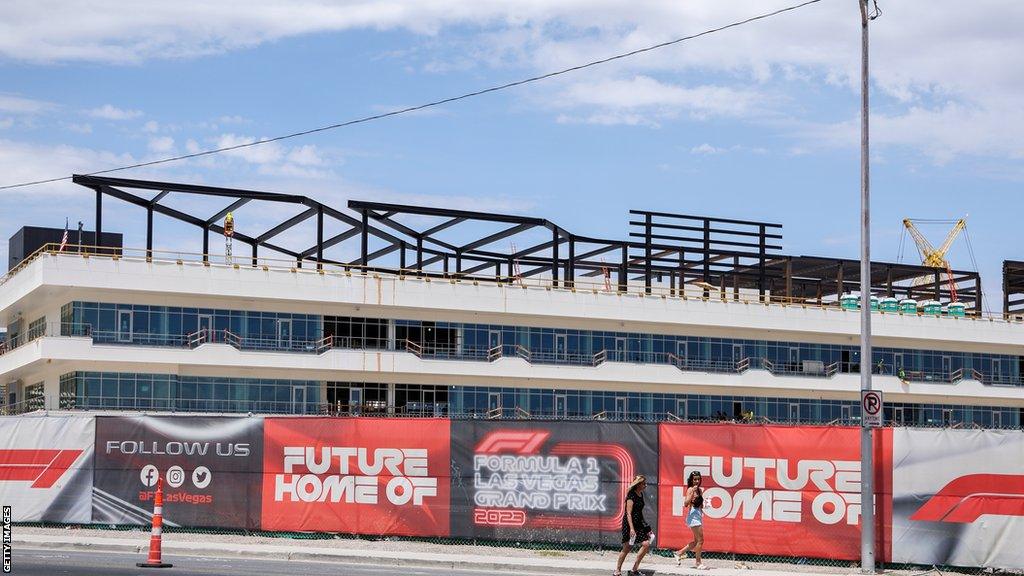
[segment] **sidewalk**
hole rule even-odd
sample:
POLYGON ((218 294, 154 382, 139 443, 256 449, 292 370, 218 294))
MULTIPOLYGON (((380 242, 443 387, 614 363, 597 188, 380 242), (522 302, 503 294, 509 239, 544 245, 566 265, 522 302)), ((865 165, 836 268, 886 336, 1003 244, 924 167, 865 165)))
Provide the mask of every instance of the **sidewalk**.
MULTIPOLYGON (((260 557, 280 560, 313 561, 470 570, 492 573, 519 573, 573 575, 608 575, 613 571, 616 552, 542 550, 461 545, 450 545, 389 540, 376 541, 343 539, 307 540, 211 534, 171 533, 163 536, 163 552, 165 560, 173 562, 176 557, 212 556, 217 557, 260 557)), ((68 549, 140 553, 140 558, 148 551, 149 532, 139 532, 14 527, 12 541, 15 551, 20 547, 53 550, 68 549)), ((722 576, 778 576, 789 573, 819 576, 856 573, 858 569, 847 567, 810 566, 791 564, 743 564, 728 560, 712 559, 705 562, 714 574, 722 576)), ((676 567, 674 559, 649 555, 641 568, 648 574, 693 574, 704 573, 692 568, 692 558, 681 567, 676 567)), ((629 568, 633 559, 632 554, 624 568, 629 568)))

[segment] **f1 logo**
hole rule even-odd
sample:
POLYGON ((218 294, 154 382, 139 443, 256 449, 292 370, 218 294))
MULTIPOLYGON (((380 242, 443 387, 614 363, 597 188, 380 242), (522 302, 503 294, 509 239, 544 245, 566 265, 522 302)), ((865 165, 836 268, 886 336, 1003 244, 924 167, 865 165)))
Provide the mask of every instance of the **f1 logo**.
POLYGON ((916 521, 971 523, 985 515, 1010 516, 1024 516, 1024 476, 997 474, 972 474, 963 476, 949 482, 913 514, 910 519, 916 521))

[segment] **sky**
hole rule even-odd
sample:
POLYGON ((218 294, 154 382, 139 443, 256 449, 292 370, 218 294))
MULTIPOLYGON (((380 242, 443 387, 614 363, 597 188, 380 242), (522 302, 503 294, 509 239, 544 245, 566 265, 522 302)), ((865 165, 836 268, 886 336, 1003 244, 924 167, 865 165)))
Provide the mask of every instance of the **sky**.
MULTIPOLYGON (((305 194, 335 206, 360 199, 543 216, 578 234, 626 239, 629 208, 781 222, 785 253, 857 258, 859 251, 859 112, 860 18, 856 0, 822 0, 799 10, 624 60, 425 111, 206 158, 117 173, 121 176, 305 194)), ((792 0, 528 0, 234 1, 7 0, 0 5, 0 185, 83 173, 279 135, 468 92, 685 36, 796 3, 792 0)), ((890 261, 914 261, 917 253, 902 233, 902 218, 953 219, 965 217, 990 308, 998 308, 1003 259, 1024 259, 1024 233, 1020 224, 1024 175, 1024 34, 1024 3, 989 0, 878 0, 883 15, 872 23, 872 259, 890 261)), ((66 218, 93 228, 94 194, 68 182, 0 191, 0 235, 7 238, 23 225, 62 227, 66 218)), ((127 232, 126 246, 143 246, 138 211, 111 205, 103 229, 127 232)), ((161 221, 158 248, 195 251, 199 237, 161 221)), ((975 268, 964 238, 949 253, 954 269, 975 268)), ((276 214, 250 210, 238 213, 239 228, 272 220, 276 214)), ((922 228, 935 245, 942 241, 948 224, 922 228)))

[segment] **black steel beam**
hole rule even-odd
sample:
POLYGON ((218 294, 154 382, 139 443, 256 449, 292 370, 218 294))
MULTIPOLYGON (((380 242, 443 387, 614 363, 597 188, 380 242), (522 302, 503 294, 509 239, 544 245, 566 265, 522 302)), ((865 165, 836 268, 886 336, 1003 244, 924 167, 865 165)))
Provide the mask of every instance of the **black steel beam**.
POLYGON ((96 240, 95 242, 98 247, 101 243, 102 235, 102 199, 103 193, 100 186, 95 187, 96 194, 95 213, 95 228, 96 240))
POLYGON ((214 215, 206 220, 207 224, 212 224, 219 221, 223 218, 230 212, 232 212, 251 201, 249 198, 242 198, 237 200, 214 215))
POLYGON ((465 252, 470 252, 502 239, 518 234, 536 227, 534 224, 524 224, 516 225, 464 245, 460 246, 459 250, 465 252))
POLYGON ((125 188, 156 190, 214 196, 223 196, 235 198, 247 198, 255 200, 304 204, 309 200, 303 196, 238 189, 225 188, 200 185, 175 183, 81 175, 74 175, 72 178, 73 182, 89 187, 104 186, 114 186, 125 188))
MULTIPOLYGON (((350 215, 335 209, 329 206, 320 204, 325 214, 357 228, 361 226, 361 220, 350 215)), ((395 243, 400 242, 400 238, 378 229, 370 226, 368 233, 388 242, 395 243)))
MULTIPOLYGON (((629 237, 648 238, 662 240, 670 240, 695 244, 703 244, 705 240, 696 238, 682 238, 674 236, 654 234, 650 234, 635 232, 630 232, 629 237)), ((745 242, 729 241, 713 239, 710 243, 713 251, 715 246, 728 246, 745 247, 760 248, 762 243, 749 243, 745 242)), ((763 246, 768 249, 781 250, 783 246, 767 244, 763 246)), ((752 256, 756 257, 760 252, 749 252, 752 256)))
POLYGON ((383 215, 370 211, 369 215, 375 220, 409 236, 414 239, 417 238, 422 237, 421 233, 401 223, 394 220, 390 217, 392 213, 383 214, 383 215))
POLYGON ((629 210, 629 214, 646 215, 678 219, 684 219, 713 222, 727 223, 743 225, 760 226, 762 225, 767 227, 782 228, 782 224, 721 218, 659 212, 653 211, 629 210))
POLYGON ((147 243, 146 247, 147 253, 147 258, 152 258, 153 242, 153 205, 146 207, 147 213, 147 243))
POLYGON ((466 221, 466 218, 462 217, 456 217, 434 226, 422 232, 420 236, 430 236, 451 227, 466 221))
POLYGON ((369 265, 375 259, 386 255, 399 249, 400 244, 396 243, 367 254, 365 258, 361 257, 362 258, 354 260, 348 263, 353 266, 359 265, 364 267, 369 265))
MULTIPOLYGON (((704 227, 665 224, 653 222, 652 229, 662 228, 672 230, 681 230, 699 232, 703 232, 704 227)), ((712 233, 735 235, 753 237, 759 237, 760 233, 756 232, 726 229, 711 228, 712 233)), ((782 234, 770 234, 766 233, 764 237, 774 239, 782 239, 782 234)), ((642 221, 630 221, 629 224, 635 226, 644 226, 647 224, 642 221)))
POLYGON ((154 205, 158 203, 164 198, 171 193, 169 190, 163 190, 154 197, 149 203, 154 204, 154 205))
POLYGON ((305 258, 317 253, 318 248, 325 250, 359 234, 360 230, 357 228, 351 228, 351 229, 325 240, 317 246, 316 245, 300 252, 300 256, 305 258))
POLYGON ((318 213, 318 207, 312 207, 294 216, 262 234, 257 237, 257 241, 262 243, 312 217, 318 213))
POLYGON ((504 222, 517 224, 522 223, 528 223, 538 226, 545 226, 549 224, 547 220, 536 218, 480 212, 414 206, 350 200, 348 206, 356 211, 368 210, 391 211, 397 213, 460 218, 483 221, 504 222))
MULTIPOLYGON (((206 226, 205 220, 199 218, 172 208, 159 204, 152 205, 153 210, 157 212, 196 226, 202 228, 206 226)), ((100 187, 103 193, 128 202, 144 208, 151 206, 150 202, 143 198, 108 185, 104 185, 100 187)))
POLYGON ((324 242, 323 233, 324 235, 324 213, 322 207, 317 207, 317 230, 316 257, 318 269, 322 269, 324 242))

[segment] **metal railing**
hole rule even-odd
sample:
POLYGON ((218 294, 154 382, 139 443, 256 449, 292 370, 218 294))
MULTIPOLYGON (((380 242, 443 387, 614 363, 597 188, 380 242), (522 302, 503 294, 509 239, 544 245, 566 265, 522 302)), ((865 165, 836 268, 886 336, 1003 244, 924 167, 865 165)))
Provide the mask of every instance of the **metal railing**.
MULTIPOLYGON (((735 293, 727 289, 714 289, 688 284, 678 287, 657 284, 647 287, 643 283, 627 282, 625 286, 612 285, 586 278, 559 280, 536 276, 525 278, 520 277, 457 273, 397 268, 366 267, 353 264, 336 264, 284 259, 237 257, 229 264, 223 255, 126 248, 69 245, 61 252, 59 244, 46 244, 0 278, 1 286, 38 259, 51 256, 121 260, 238 269, 244 268, 349 277, 357 275, 392 281, 417 280, 426 282, 441 281, 453 283, 486 283, 524 289, 564 290, 574 292, 606 293, 612 295, 652 298, 666 298, 748 305, 811 308, 856 313, 857 310, 843 310, 837 300, 824 301, 767 294, 735 293)), ((975 313, 967 317, 940 316, 956 321, 984 321, 1020 324, 1024 322, 1020 317, 989 313, 975 313)), ((875 311, 876 314, 922 316, 932 316, 921 312, 912 313, 875 311)))
MULTIPOLYGON (((485 362, 494 362, 504 357, 521 358, 531 364, 581 366, 595 367, 610 362, 673 366, 684 372, 739 374, 751 369, 762 369, 774 376, 788 376, 830 378, 840 373, 858 374, 860 365, 856 363, 833 362, 829 364, 815 361, 782 362, 764 358, 744 358, 737 360, 713 360, 681 357, 673 353, 648 352, 601 349, 595 353, 533 350, 519 344, 488 347, 459 346, 400 340, 395 343, 394 349, 411 353, 422 359, 485 362)), ((100 331, 85 323, 51 322, 35 334, 35 339, 54 336, 90 338, 94 344, 165 347, 193 349, 209 343, 228 345, 242 351, 254 351, 323 354, 332 349, 353 350, 388 350, 386 340, 374 339, 368 344, 379 343, 383 348, 373 348, 355 338, 330 336, 318 339, 285 339, 269 336, 242 336, 227 330, 202 329, 188 334, 178 335, 163 333, 154 334, 135 332, 100 331)), ((966 380, 975 380, 985 385, 1015 387, 1024 387, 1024 375, 997 374, 989 375, 974 369, 959 368, 950 372, 911 369, 893 370, 877 365, 872 365, 873 374, 896 377, 907 382, 924 382, 953 384, 966 380)), ((1 344, 0 356, 28 343, 27 336, 22 335, 1 344)))
POLYGON ((840 362, 834 362, 829 364, 819 361, 774 362, 766 358, 761 358, 760 363, 763 368, 773 375, 810 377, 821 378, 830 378, 840 372, 840 362))
POLYGON ((0 405, 0 415, 20 415, 27 414, 39 411, 45 411, 51 408, 47 402, 45 397, 32 397, 15 403, 0 405))
POLYGON ((300 415, 317 413, 318 407, 317 402, 265 401, 218 399, 147 398, 115 396, 85 396, 62 402, 61 410, 80 410, 99 411, 106 410, 129 411, 229 413, 278 414, 300 415))
POLYGON ((945 383, 952 384, 963 380, 964 371, 960 369, 950 372, 923 370, 910 370, 905 369, 897 371, 897 377, 906 382, 924 382, 945 383))
MULTIPOLYGON (((252 401, 248 400, 112 397, 82 397, 69 396, 60 398, 54 406, 46 397, 34 397, 11 405, 0 405, 0 416, 22 415, 40 411, 125 411, 171 413, 245 413, 275 415, 312 415, 339 417, 392 418, 444 418, 454 420, 488 419, 495 420, 556 420, 589 421, 721 423, 752 424, 792 424, 830 426, 839 425, 859 425, 860 415, 822 420, 806 417, 779 416, 772 418, 749 411, 740 416, 723 414, 699 416, 679 414, 674 412, 640 412, 613 410, 582 412, 566 409, 557 410, 529 409, 517 405, 487 409, 457 408, 446 402, 411 402, 403 406, 389 406, 383 401, 367 401, 359 404, 283 401, 252 401)), ((889 427, 931 427, 1020 429, 1024 423, 980 421, 981 416, 973 415, 966 420, 954 421, 950 419, 917 417, 897 419, 887 418, 885 425, 889 427)))

